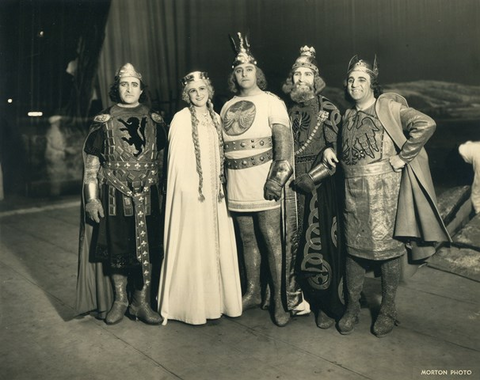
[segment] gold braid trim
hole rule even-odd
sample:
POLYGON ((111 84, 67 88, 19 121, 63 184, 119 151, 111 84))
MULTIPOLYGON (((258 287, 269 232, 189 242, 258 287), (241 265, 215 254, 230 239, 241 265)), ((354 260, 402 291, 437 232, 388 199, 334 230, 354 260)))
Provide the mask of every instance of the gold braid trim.
POLYGON ((213 108, 213 105, 210 99, 207 102, 207 107, 214 124, 217 133, 219 145, 220 163, 220 173, 219 175, 220 179, 220 183, 219 194, 218 196, 220 202, 225 196, 222 188, 226 181, 224 172, 225 168, 225 163, 224 144, 221 126, 213 108))

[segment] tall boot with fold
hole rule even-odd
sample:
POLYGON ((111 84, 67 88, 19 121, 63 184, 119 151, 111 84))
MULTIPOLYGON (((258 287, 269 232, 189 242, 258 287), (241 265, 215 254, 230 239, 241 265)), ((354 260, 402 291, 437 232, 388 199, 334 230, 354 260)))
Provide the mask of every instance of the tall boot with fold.
POLYGON ((401 257, 399 257, 384 262, 381 266, 382 301, 379 314, 373 326, 373 333, 380 338, 385 336, 391 332, 396 324, 398 325, 395 302, 396 292, 400 281, 401 269, 400 263, 401 257))
POLYGON ((137 320, 140 320, 147 324, 154 325, 158 325, 162 323, 162 318, 159 313, 154 312, 150 305, 151 272, 151 264, 148 268, 148 273, 143 280, 141 273, 136 279, 136 284, 132 302, 129 307, 129 314, 137 320))
POLYGON ((360 298, 364 282, 365 270, 363 266, 358 263, 355 259, 350 256, 347 256, 346 261, 346 277, 347 299, 347 305, 345 313, 338 323, 338 330, 343 335, 350 335, 354 330, 355 324, 358 324, 358 317, 361 309, 360 302, 360 298))
POLYGON ((106 324, 111 325, 121 322, 124 316, 128 306, 128 298, 126 289, 128 280, 126 275, 122 274, 112 274, 111 278, 114 288, 114 302, 111 309, 107 314, 105 320, 106 324))

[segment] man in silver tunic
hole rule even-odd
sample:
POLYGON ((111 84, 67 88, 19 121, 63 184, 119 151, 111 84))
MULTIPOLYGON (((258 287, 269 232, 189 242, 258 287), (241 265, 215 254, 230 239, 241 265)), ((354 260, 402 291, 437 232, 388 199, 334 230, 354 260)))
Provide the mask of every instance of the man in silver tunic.
MULTIPOLYGON (((392 331, 397 322, 395 299, 401 275, 401 258, 406 252, 406 245, 416 247, 424 244, 450 240, 436 205, 435 194, 430 174, 426 153, 423 147, 435 131, 436 124, 430 117, 408 106, 406 100, 393 92, 382 95, 377 81, 378 69, 375 58, 373 65, 355 56, 349 61, 346 83, 346 98, 355 105, 343 115, 338 154, 345 179, 344 229, 347 255, 346 263, 347 309, 338 326, 340 334, 352 334, 360 312, 360 294, 363 288, 365 269, 374 263, 380 265, 381 274, 382 298, 379 314, 373 326, 373 333, 378 337, 383 337, 392 331)), ((324 162, 333 167, 339 162, 334 149, 327 149, 324 154, 324 162)), ((432 254, 432 250, 411 249, 415 259, 423 259, 432 254)))

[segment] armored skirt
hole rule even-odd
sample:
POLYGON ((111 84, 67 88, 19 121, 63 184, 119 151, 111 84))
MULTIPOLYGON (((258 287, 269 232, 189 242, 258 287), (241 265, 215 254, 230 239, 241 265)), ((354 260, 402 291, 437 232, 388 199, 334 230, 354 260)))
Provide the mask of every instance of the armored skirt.
POLYGON ((346 249, 347 253, 353 256, 371 260, 385 260, 401 256, 406 252, 404 242, 394 238, 394 234, 402 173, 394 171, 389 162, 389 158, 397 153, 393 141, 385 131, 375 112, 374 105, 364 111, 350 110, 345 115, 342 130, 342 148, 341 161, 345 179, 344 229, 346 249))
POLYGON ((194 144, 192 134, 192 123, 190 110, 186 108, 176 114, 170 126, 169 137, 168 163, 164 245, 165 257, 161 271, 158 298, 159 311, 164 319, 165 325, 169 318, 194 325, 205 324, 207 320, 220 318, 224 314, 231 317, 241 316, 242 310, 241 289, 233 221, 227 210, 225 198, 219 198, 219 194, 223 191, 220 179, 220 164, 219 141, 216 129, 209 115, 197 115, 199 120, 197 137, 203 182, 202 191, 205 199, 200 201, 199 184, 194 144))
POLYGON ((377 163, 344 168, 345 174, 345 197, 344 224, 347 252, 353 256, 373 260, 384 260, 400 256, 405 253, 404 243, 393 238, 395 225, 400 184, 402 174, 393 171, 389 162, 385 160, 377 163))

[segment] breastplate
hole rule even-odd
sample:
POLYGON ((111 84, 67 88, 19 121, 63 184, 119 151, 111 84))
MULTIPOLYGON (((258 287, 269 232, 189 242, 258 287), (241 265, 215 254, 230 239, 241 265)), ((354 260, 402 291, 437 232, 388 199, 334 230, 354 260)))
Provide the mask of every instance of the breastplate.
POLYGON ((136 114, 127 116, 114 116, 106 125, 106 131, 107 139, 106 143, 105 166, 107 170, 111 170, 113 175, 120 181, 126 182, 130 185, 139 183, 143 186, 158 182, 158 170, 159 164, 156 143, 156 125, 150 118, 148 114, 136 114))

